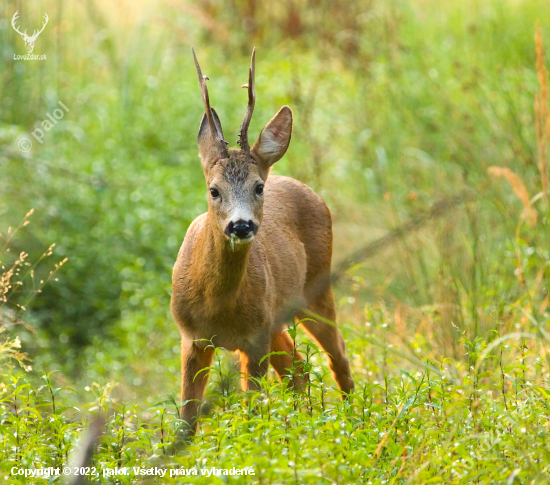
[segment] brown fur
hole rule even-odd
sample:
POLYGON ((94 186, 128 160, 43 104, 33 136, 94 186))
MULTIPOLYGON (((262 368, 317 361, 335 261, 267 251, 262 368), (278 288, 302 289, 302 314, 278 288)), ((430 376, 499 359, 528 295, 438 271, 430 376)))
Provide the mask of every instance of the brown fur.
MULTIPOLYGON (((219 189, 220 197, 209 197, 209 211, 194 220, 187 232, 174 267, 173 278, 172 313, 182 335, 182 401, 202 399, 207 380, 207 370, 194 377, 202 369, 210 365, 214 351, 202 339, 211 340, 217 346, 240 352, 243 377, 243 389, 257 389, 257 379, 266 374, 269 363, 267 358, 259 365, 260 360, 271 351, 286 351, 288 355, 271 356, 271 363, 281 377, 292 364, 292 342, 286 332, 282 334, 286 321, 285 306, 298 298, 303 301, 303 307, 332 321, 336 318, 332 289, 328 287, 321 295, 308 294, 308 285, 331 272, 332 229, 330 212, 320 197, 304 184, 291 178, 280 176, 268 176, 271 165, 283 155, 290 140, 292 116, 289 108, 285 107, 267 124, 252 150, 251 157, 246 159, 238 149, 229 150, 229 158, 216 157, 211 148, 207 125, 201 128, 199 143, 207 185, 219 189), (237 208, 242 206, 259 228, 252 242, 235 245, 233 251, 224 230, 237 208), (273 144, 263 146, 262 138, 281 141, 277 154, 273 152, 273 144), (265 183, 263 196, 254 195, 257 183, 265 183)), ((353 385, 343 339, 335 326, 322 322, 306 321, 302 325, 329 355, 329 362, 339 389, 348 394, 353 385)), ((182 416, 194 430, 199 401, 191 401, 182 407, 182 416)), ((304 386, 304 378, 296 376, 292 383, 298 387, 304 386)), ((296 360, 303 358, 297 353, 296 360)))

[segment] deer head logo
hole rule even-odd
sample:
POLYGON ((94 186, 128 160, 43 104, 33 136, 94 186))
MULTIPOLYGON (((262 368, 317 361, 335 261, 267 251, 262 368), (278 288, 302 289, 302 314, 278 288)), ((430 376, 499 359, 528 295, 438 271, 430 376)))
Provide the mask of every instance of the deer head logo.
POLYGON ((12 19, 11 23, 14 30, 19 33, 25 42, 25 48, 29 54, 33 52, 35 42, 40 33, 42 32, 47 24, 49 19, 47 15, 48 14, 44 14, 44 18, 45 20, 42 27, 39 31, 35 30, 32 36, 27 36, 27 31, 23 32, 19 31, 16 25, 16 21, 18 17, 18 12, 17 10, 12 19))

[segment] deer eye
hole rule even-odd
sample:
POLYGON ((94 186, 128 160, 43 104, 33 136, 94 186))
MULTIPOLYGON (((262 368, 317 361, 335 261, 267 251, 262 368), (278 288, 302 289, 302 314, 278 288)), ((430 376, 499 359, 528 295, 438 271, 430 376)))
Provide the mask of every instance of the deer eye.
POLYGON ((258 195, 262 195, 263 194, 264 186, 263 184, 259 184, 255 189, 255 193, 258 195))
POLYGON ((220 195, 219 191, 218 190, 214 188, 210 188, 210 193, 213 199, 214 198, 218 198, 220 195))

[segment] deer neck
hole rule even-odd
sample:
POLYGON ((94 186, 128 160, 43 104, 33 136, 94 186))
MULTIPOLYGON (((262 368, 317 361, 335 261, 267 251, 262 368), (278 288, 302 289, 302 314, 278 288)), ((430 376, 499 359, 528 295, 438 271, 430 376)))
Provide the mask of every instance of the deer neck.
POLYGON ((198 242, 203 249, 200 255, 202 262, 201 277, 206 284, 205 290, 211 297, 237 295, 245 282, 247 273, 251 244, 234 244, 232 249, 229 241, 217 226, 214 215, 209 212, 207 216, 205 229, 202 234, 204 239, 198 242))

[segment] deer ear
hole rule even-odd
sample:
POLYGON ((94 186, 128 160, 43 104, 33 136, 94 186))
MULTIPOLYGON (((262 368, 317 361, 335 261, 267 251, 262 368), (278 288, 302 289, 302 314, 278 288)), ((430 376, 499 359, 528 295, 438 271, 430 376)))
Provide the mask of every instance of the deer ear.
POLYGON ((251 149, 251 154, 267 168, 271 167, 273 164, 283 157, 287 150, 291 139, 292 129, 292 110, 287 106, 283 106, 278 112, 267 124, 262 131, 251 149))
MULTIPOLYGON (((207 172, 219 159, 221 154, 220 145, 213 133, 212 135, 206 114, 204 114, 201 122, 197 139, 200 156, 204 172, 207 172)), ((215 110, 211 108, 212 113, 215 125, 223 139, 223 133, 220 120, 215 110)))

